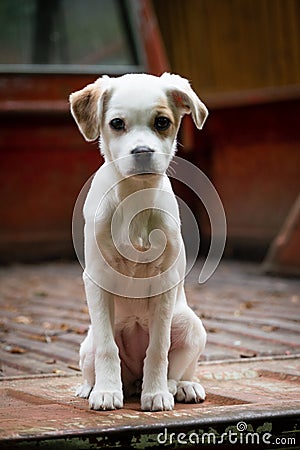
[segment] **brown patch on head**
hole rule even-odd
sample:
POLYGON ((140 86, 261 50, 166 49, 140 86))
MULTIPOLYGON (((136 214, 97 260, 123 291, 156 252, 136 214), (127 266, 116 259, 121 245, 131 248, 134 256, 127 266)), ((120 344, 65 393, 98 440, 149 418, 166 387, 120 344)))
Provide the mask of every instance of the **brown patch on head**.
POLYGON ((194 95, 192 96, 177 90, 175 90, 168 93, 175 108, 183 114, 191 114, 194 121, 197 127, 201 129, 206 119, 207 115, 207 110, 203 103, 194 95))
POLYGON ((161 117, 165 117, 169 119, 171 123, 170 127, 165 130, 159 131, 157 131, 161 136, 166 137, 175 133, 180 123, 180 116, 178 113, 178 111, 174 106, 169 100, 168 97, 166 98, 161 98, 155 110, 155 111, 153 119, 153 124, 154 126, 155 119, 161 117))
POLYGON ((173 101, 172 96, 167 93, 167 100, 168 98, 167 105, 167 109, 169 110, 172 117, 172 122, 174 125, 176 130, 177 130, 180 124, 181 119, 181 115, 179 110, 177 106, 173 101))
POLYGON ((87 141, 92 141, 98 138, 100 134, 100 100, 103 94, 103 90, 101 84, 101 78, 94 83, 87 85, 85 88, 70 95, 71 112, 81 132, 87 141))
POLYGON ((178 75, 168 74, 170 73, 165 73, 160 77, 165 83, 166 92, 169 98, 171 103, 173 103, 174 107, 179 111, 180 115, 189 114, 191 113, 192 117, 197 128, 201 129, 203 126, 208 114, 207 108, 204 104, 198 97, 191 87, 188 81, 178 75))

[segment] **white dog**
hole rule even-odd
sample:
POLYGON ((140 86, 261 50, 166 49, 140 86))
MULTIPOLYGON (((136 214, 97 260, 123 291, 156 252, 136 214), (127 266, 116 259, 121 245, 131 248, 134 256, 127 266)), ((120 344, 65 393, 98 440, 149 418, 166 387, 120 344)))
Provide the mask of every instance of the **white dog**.
POLYGON ((202 128, 208 112, 187 81, 179 76, 166 73, 159 77, 143 74, 131 74, 115 78, 105 76, 70 96, 71 112, 81 132, 87 141, 100 140, 100 146, 105 162, 96 173, 84 206, 85 228, 85 270, 83 276, 92 326, 80 348, 80 363, 85 383, 77 389, 77 396, 89 398, 90 408, 97 410, 110 410, 123 407, 123 396, 141 392, 141 409, 151 411, 174 409, 174 396, 181 402, 202 402, 206 396, 203 387, 192 380, 198 359, 205 346, 206 334, 201 321, 187 305, 184 289, 185 255, 181 233, 178 206, 166 172, 176 149, 176 137, 182 115, 190 113, 197 127, 202 128))

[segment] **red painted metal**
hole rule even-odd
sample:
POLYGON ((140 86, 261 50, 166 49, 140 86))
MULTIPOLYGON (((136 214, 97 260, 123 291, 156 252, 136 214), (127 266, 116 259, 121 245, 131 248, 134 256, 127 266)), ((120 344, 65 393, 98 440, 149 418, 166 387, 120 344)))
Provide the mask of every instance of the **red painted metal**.
POLYGON ((40 377, 3 380, 0 384, 1 405, 0 412, 1 421, 0 438, 1 448, 18 448, 27 444, 33 446, 47 442, 49 448, 61 448, 63 444, 73 444, 72 448, 91 448, 92 443, 97 443, 97 448, 116 448, 148 448, 167 446, 181 447, 189 443, 194 448, 199 448, 195 440, 197 435, 200 443, 207 444, 204 440, 208 431, 215 444, 226 444, 225 436, 229 428, 239 436, 239 444, 246 438, 246 432, 255 434, 256 448, 266 448, 263 444, 287 443, 283 436, 293 438, 285 448, 296 448, 296 433, 297 415, 300 411, 300 402, 297 396, 300 371, 299 359, 287 358, 269 362, 266 369, 266 360, 254 361, 236 364, 218 364, 204 365, 198 369, 196 378, 206 385, 207 399, 204 403, 197 405, 176 404, 174 411, 154 412, 142 412, 137 398, 126 402, 124 409, 113 411, 90 411, 86 400, 75 398, 74 391, 79 381, 78 376, 60 377, 40 377), (281 414, 281 427, 278 427, 278 410, 281 414), (288 418, 288 422, 284 420, 284 414, 288 418))
POLYGON ((3 207, 0 226, 1 261, 17 259, 29 260, 33 258, 42 258, 72 255, 71 225, 73 206, 82 186, 86 180, 97 168, 101 162, 101 157, 96 145, 84 143, 74 127, 73 122, 68 113, 55 115, 52 111, 51 115, 46 114, 40 116, 24 114, 17 116, 2 116, 1 125, 1 143, 0 162, 1 170, 0 193, 3 207))
POLYGON ((147 56, 148 72, 157 75, 159 75, 166 71, 170 71, 170 68, 159 27, 154 13, 151 1, 147 0, 140 0, 137 4, 139 11, 138 15, 139 19, 139 31, 147 56))

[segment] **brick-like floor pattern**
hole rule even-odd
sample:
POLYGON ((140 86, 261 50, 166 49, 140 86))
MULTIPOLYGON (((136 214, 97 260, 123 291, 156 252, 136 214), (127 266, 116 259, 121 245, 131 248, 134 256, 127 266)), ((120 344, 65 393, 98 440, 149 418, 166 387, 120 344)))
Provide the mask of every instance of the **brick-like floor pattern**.
MULTIPOLYGON (((75 262, 60 262, 35 265, 17 265, 0 268, 0 303, 1 307, 0 330, 0 346, 1 376, 46 373, 76 373, 78 369, 78 353, 79 345, 88 329, 89 319, 84 297, 80 265, 75 262)), ((201 266, 199 261, 186 279, 186 289, 189 302, 192 307, 202 319, 208 332, 208 342, 202 360, 222 360, 246 358, 256 358, 261 356, 288 355, 300 353, 300 280, 265 276, 261 272, 260 266, 248 263, 223 261, 211 279, 203 285, 199 285, 197 281, 201 266)))

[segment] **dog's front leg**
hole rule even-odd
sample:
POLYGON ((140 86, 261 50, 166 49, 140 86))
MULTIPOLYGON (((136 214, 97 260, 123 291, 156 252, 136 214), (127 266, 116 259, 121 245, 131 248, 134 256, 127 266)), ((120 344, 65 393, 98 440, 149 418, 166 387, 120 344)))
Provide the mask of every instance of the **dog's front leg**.
POLYGON ((171 324, 173 311, 175 302, 176 287, 160 296, 151 298, 150 303, 149 343, 144 362, 143 383, 141 399, 141 406, 142 410, 154 411, 165 410, 172 410, 174 406, 174 400, 173 395, 169 392, 167 380, 168 366, 168 354, 170 346, 171 332, 171 324))
POLYGON ((97 410, 109 410, 123 407, 123 399, 120 360, 118 354, 118 348, 115 342, 113 329, 114 317, 114 297, 108 292, 98 287, 85 273, 83 277, 85 286, 87 301, 89 308, 91 318, 93 343, 95 362, 95 384, 89 398, 90 408, 97 410))

